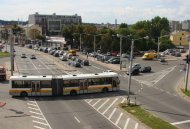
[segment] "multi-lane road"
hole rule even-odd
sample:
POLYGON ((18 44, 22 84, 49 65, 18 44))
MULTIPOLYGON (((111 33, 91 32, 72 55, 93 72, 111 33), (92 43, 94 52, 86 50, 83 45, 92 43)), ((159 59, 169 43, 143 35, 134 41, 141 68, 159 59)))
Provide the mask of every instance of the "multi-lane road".
MULTIPOLYGON (((31 126, 35 128, 52 128, 59 129, 64 128, 68 129, 81 128, 90 129, 103 128, 107 129, 114 128, 129 129, 133 128, 140 129, 145 127, 138 122, 132 119, 117 106, 118 103, 127 101, 126 99, 128 88, 128 77, 124 71, 116 71, 119 73, 121 82, 121 91, 116 93, 102 94, 94 94, 82 95, 75 97, 67 96, 55 98, 50 97, 46 98, 42 97, 38 98, 27 99, 26 103, 26 107, 31 117, 27 119, 32 122, 31 126)), ((190 103, 179 96, 176 89, 179 79, 185 74, 180 70, 184 67, 180 66, 181 59, 170 61, 168 65, 163 65, 156 61, 142 61, 139 57, 134 61, 142 64, 151 66, 153 71, 150 73, 144 73, 137 76, 133 76, 131 90, 131 100, 136 101, 140 104, 147 110, 167 121, 182 129, 188 129, 190 126, 190 115, 189 111, 190 103)), ((44 53, 21 47, 15 47, 16 53, 15 61, 19 74, 32 75, 55 75, 66 74, 89 73, 94 73, 101 72, 108 69, 105 64, 93 60, 90 62, 91 66, 85 66, 81 68, 73 68, 67 65, 67 62, 58 61, 58 59, 50 55, 44 53), (31 54, 35 54, 37 58, 33 60, 29 58, 31 54), (22 53, 26 54, 28 58, 19 58, 22 53)))

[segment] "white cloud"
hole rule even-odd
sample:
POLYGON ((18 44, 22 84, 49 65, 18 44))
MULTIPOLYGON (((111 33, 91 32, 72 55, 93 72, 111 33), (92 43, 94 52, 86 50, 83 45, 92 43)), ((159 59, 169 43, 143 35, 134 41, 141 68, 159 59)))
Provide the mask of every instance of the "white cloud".
POLYGON ((134 1, 126 0, 117 0, 119 1, 111 0, 96 0, 92 1, 88 0, 69 0, 71 1, 65 0, 34 0, 30 1, 26 0, 1 0, 0 14, 0 18, 7 20, 16 20, 19 18, 24 20, 28 20, 28 15, 37 12, 41 14, 50 14, 54 13, 62 15, 72 15, 76 13, 79 15, 81 15, 84 22, 96 22, 100 23, 104 22, 105 23, 109 22, 114 23, 116 17, 119 23, 124 22, 129 24, 134 23, 139 20, 142 20, 154 18, 156 16, 166 17, 170 20, 181 20, 190 19, 190 4, 189 0, 132 0, 134 1))

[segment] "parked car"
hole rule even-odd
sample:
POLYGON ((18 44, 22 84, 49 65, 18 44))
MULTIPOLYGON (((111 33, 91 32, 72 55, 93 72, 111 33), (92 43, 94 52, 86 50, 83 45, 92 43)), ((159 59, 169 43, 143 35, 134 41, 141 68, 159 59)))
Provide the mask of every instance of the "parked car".
POLYGON ((43 49, 44 54, 45 53, 48 53, 48 48, 47 47, 43 49))
POLYGON ((89 61, 88 60, 84 60, 80 63, 85 66, 89 66, 89 61))
POLYGON ((112 58, 112 56, 108 55, 103 55, 101 61, 104 62, 105 62, 112 58))
POLYGON ((120 58, 117 57, 113 57, 111 58, 106 62, 113 64, 120 64, 120 58))
POLYGON ((112 52, 111 55, 113 56, 117 56, 118 52, 112 52))
POLYGON ((75 61, 81 63, 83 61, 79 58, 76 58, 75 61))
POLYGON ((149 66, 145 66, 141 68, 140 67, 140 72, 145 73, 151 72, 151 67, 149 66))
POLYGON ((21 53, 21 58, 28 58, 25 56, 27 55, 23 53, 22 55, 21 53))
POLYGON ((79 62, 75 61, 74 62, 73 60, 72 65, 76 67, 81 67, 81 64, 79 62))
POLYGON ((65 61, 67 61, 67 56, 62 55, 60 58, 60 60, 65 61))
POLYGON ((177 57, 181 57, 181 53, 179 52, 175 52, 175 56, 177 57))
POLYGON ((123 57, 121 58, 129 58, 131 56, 129 54, 125 53, 124 52, 121 56, 123 57))
POLYGON ((31 55, 30 58, 31 59, 36 59, 36 56, 35 55, 31 55))

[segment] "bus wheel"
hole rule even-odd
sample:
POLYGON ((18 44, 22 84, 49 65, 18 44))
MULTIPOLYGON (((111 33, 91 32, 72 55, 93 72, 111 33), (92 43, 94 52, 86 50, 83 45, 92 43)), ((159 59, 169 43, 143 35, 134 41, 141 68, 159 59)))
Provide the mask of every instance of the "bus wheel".
POLYGON ((24 91, 22 92, 21 92, 20 96, 23 97, 27 97, 28 95, 28 93, 24 91))
POLYGON ((70 93, 70 95, 75 96, 73 95, 77 95, 77 92, 74 90, 73 89, 70 93))
POLYGON ((103 94, 104 93, 108 92, 108 88, 106 87, 105 86, 102 90, 103 94))

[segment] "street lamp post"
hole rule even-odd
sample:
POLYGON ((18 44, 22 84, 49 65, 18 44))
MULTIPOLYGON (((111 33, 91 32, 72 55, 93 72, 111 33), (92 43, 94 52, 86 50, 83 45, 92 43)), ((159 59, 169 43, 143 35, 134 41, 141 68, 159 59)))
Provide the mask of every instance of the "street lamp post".
POLYGON ((130 60, 129 74, 128 83, 128 96, 127 99, 129 105, 130 103, 130 96, 131 82, 131 75, 133 60, 133 55, 134 45, 134 41, 143 39, 147 39, 150 37, 147 36, 142 38, 136 39, 132 39, 131 43, 131 47, 130 60))

